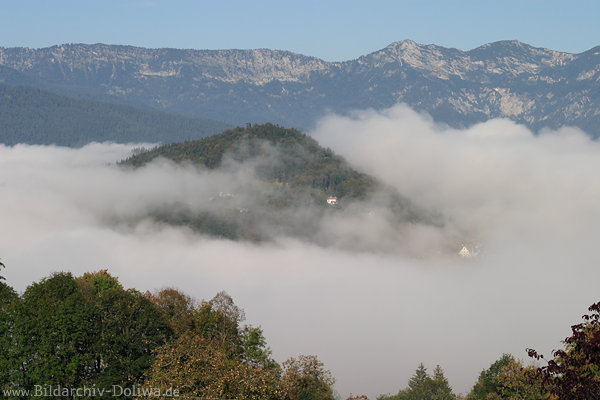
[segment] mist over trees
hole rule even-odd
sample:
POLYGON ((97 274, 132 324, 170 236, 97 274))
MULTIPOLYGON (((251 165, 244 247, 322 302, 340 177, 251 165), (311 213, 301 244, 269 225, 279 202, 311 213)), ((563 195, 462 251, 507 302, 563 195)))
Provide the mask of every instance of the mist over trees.
MULTIPOLYGON (((553 358, 547 361, 546 365, 539 367, 528 365, 508 354, 504 354, 487 368, 481 372, 478 379, 472 389, 465 397, 454 395, 440 366, 436 366, 431 376, 424 365, 420 364, 406 386, 395 395, 380 395, 377 400, 454 400, 458 399, 471 400, 538 400, 542 399, 559 400, 596 400, 600 398, 600 302, 589 306, 590 313, 582 316, 583 322, 572 326, 572 335, 564 340, 565 349, 553 351, 553 358)), ((529 348, 528 354, 535 360, 543 360, 544 356, 529 348)))
POLYGON ((261 328, 242 324, 245 313, 226 292, 219 292, 211 300, 199 302, 171 287, 153 293, 124 288, 106 269, 76 277, 69 273, 59 272, 32 284, 20 295, 0 281, 0 390, 10 399, 36 398, 38 387, 72 389, 88 387, 107 392, 98 398, 113 398, 115 388, 126 394, 120 398, 155 398, 155 392, 139 392, 141 387, 165 392, 176 390, 177 395, 187 397, 251 399, 333 399, 333 377, 316 356, 302 356, 291 358, 282 365, 273 360, 261 328))
MULTIPOLYGON (((319 371, 319 363, 308 356, 280 364, 274 361, 261 329, 242 325, 243 313, 226 294, 220 293, 211 301, 198 302, 176 289, 143 294, 123 289, 117 280, 102 271, 76 277, 60 272, 32 285, 21 296, 5 284, 1 292, 3 314, 0 320, 2 332, 2 381, 19 383, 21 388, 30 387, 38 379, 56 379, 63 384, 80 384, 109 385, 112 381, 131 388, 152 378, 159 386, 175 373, 170 367, 190 361, 188 370, 181 370, 181 385, 191 392, 203 395, 228 391, 252 398, 305 397, 301 389, 291 389, 283 383, 288 372, 288 382, 300 382, 311 389, 309 395, 328 399, 331 394, 331 375, 323 373, 317 381, 305 382, 312 374, 305 371, 319 371), (195 349, 197 356, 194 362, 186 359, 188 349, 195 349), (210 358, 218 361, 215 365, 195 364, 210 358), (131 315, 140 316, 141 325, 127 320, 131 315), (165 364, 156 364, 158 354, 164 355, 165 364), (136 342, 137 337, 154 339, 143 343, 136 342), (40 347, 27 341, 33 337, 40 347), (15 314, 24 318, 16 321, 15 314), (272 382, 265 386, 259 386, 264 382, 272 382), (189 381, 196 383, 187 387, 189 381)), ((598 361, 594 355, 597 348, 597 308, 593 306, 583 325, 574 327, 572 338, 567 338, 564 353, 556 353, 548 366, 538 370, 510 356, 503 356, 482 373, 469 396, 474 399, 531 398, 584 398, 597 399, 598 361)), ((214 171, 251 160, 254 155, 271 156, 273 148, 289 146, 291 158, 284 166, 311 160, 301 146, 303 135, 278 135, 285 129, 269 125, 261 144, 253 143, 227 149, 231 145, 214 138, 215 149, 200 146, 217 168, 212 169, 202 162, 191 161, 189 155, 201 154, 195 150, 185 154, 191 147, 173 145, 176 155, 184 155, 178 161, 161 163, 157 158, 135 169, 110 166, 110 187, 114 187, 117 176, 137 173, 155 164, 199 175, 198 171, 214 171), (268 143, 269 128, 276 144, 268 143)), ((324 196, 331 186, 324 186, 328 179, 313 179, 321 169, 297 168, 300 173, 310 169, 310 185, 292 184, 288 187, 276 174, 280 174, 291 182, 295 179, 293 167, 286 171, 275 162, 270 164, 256 164, 256 177, 262 177, 271 188, 286 193, 309 186, 309 192, 324 196)), ((430 375, 423 365, 410 381, 396 383, 401 389, 396 396, 453 396, 441 369, 430 375), (438 381, 444 390, 437 392, 433 381, 438 381)), ((345 215, 345 207, 329 208, 316 196, 306 196, 325 211, 317 214, 318 218, 345 215)), ((288 207, 293 210, 298 197, 292 196, 291 202, 267 203, 275 209, 288 207)), ((316 146, 307 154, 325 155, 324 159, 339 157, 316 146)), ((362 196, 357 192, 345 192, 340 202, 360 200, 362 196)), ((575 165, 574 158, 560 161, 560 166, 575 165)), ((496 279, 507 277, 506 269, 498 269, 496 279)), ((552 216, 562 203, 557 202, 549 208, 552 216)), ((248 132, 240 127, 232 132, 241 132, 235 140, 248 132)), ((562 175, 554 174, 551 184, 559 182, 562 175)), ((424 283, 429 287, 434 279, 431 274, 424 283)), ((519 308, 523 302, 514 298, 510 300, 519 308)), ((221 260, 223 252, 219 247, 219 254, 211 260, 221 260)), ((554 139, 561 145, 557 137, 534 139, 538 141, 554 139)), ((526 261, 507 268, 522 268, 526 261)), ((84 197, 76 197, 80 205, 86 203, 84 197)), ((185 219, 177 223, 190 226, 190 221, 185 219)), ((505 289, 498 284, 498 293, 502 296, 505 289)), ((530 270, 531 275, 538 279, 538 271, 530 270)), ((331 177, 336 170, 324 168, 331 177)), ((557 159, 553 153, 548 158, 554 163, 557 159)), ((343 172, 344 163, 340 156, 339 166, 343 172)), ((111 197, 108 202, 110 211, 114 202, 111 197)), ((528 151, 526 157, 531 160, 533 151, 528 151)), ((98 197, 98 192, 92 190, 89 195, 98 197)), ((577 170, 570 177, 579 176, 581 171, 577 170)), ((141 201, 136 200, 135 206, 140 209, 141 201)), ((328 301, 329 292, 320 300, 328 301)), ((578 214, 567 214, 565 218, 572 218, 578 214)), ((257 126, 251 129, 262 130, 265 126, 257 126)), ((576 142, 588 147, 589 142, 576 142)), ((561 311, 552 309, 552 316, 561 311)), ((579 209, 582 205, 575 203, 573 207, 579 209)), ((230 207, 240 215, 240 209, 230 207)), ((523 249, 530 244, 525 239, 523 249)), ((138 200, 144 196, 130 196, 138 200)), ((522 174, 527 184, 527 174, 522 174)))
MULTIPOLYGON (((4 282, 0 282, 0 388, 8 399, 36 398, 35 389, 41 387, 118 389, 126 393, 123 398, 154 399, 156 392, 143 392, 140 387, 160 391, 177 390, 177 396, 201 398, 228 399, 334 400, 340 397, 333 390, 335 379, 316 355, 302 355, 291 358, 281 364, 274 360, 261 327, 243 325, 246 313, 222 290, 210 300, 198 301, 174 288, 142 293, 135 289, 126 289, 106 269, 76 277, 69 273, 59 272, 32 284, 20 295, 4 282)), ((437 364, 431 375, 421 363, 405 387, 393 395, 380 395, 377 400, 430 400, 573 399, 596 400, 600 394, 600 302, 589 307, 591 314, 583 316, 584 322, 573 326, 571 336, 565 339, 565 349, 555 351, 545 367, 526 366, 509 354, 504 354, 481 373, 472 390, 464 397, 454 393, 441 367, 437 364)), ((542 356, 530 349, 531 356, 539 360, 542 356)), ((362 394, 350 399, 367 399, 362 394)), ((111 398, 105 394, 91 397, 111 398)))
POLYGON ((239 127, 202 139, 168 144, 137 152, 118 164, 123 168, 139 169, 168 160, 181 165, 192 165, 202 171, 212 171, 230 175, 229 182, 241 182, 237 185, 230 184, 228 192, 216 190, 197 210, 188 204, 179 204, 155 210, 150 214, 157 222, 173 225, 184 225, 198 232, 233 240, 272 241, 279 237, 293 237, 327 246, 350 242, 344 245, 355 249, 363 247, 369 250, 399 249, 404 229, 410 226, 420 226, 442 228, 446 221, 437 213, 420 207, 395 189, 383 184, 373 177, 354 168, 344 159, 309 136, 295 129, 288 129, 268 123, 244 128, 239 127), (354 230, 351 235, 346 235, 347 229, 336 229, 337 225, 353 223, 364 226, 363 219, 370 219, 370 229, 354 230), (370 231, 381 229, 391 239, 366 238, 370 231), (327 199, 335 198, 335 204, 328 204, 327 199))

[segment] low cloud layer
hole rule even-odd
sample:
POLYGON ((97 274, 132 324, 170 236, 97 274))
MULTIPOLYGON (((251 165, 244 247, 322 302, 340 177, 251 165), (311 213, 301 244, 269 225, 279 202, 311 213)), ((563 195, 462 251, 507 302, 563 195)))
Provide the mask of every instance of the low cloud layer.
MULTIPOLYGON (((478 258, 461 259, 453 252, 418 258, 413 251, 351 251, 346 244, 323 246, 288 238, 261 244, 212 239, 183 228, 159 226, 143 218, 149 211, 177 204, 198 208, 211 206, 207 199, 220 191, 250 194, 257 183, 246 167, 211 173, 162 161, 135 171, 116 168, 113 163, 127 156, 134 146, 95 144, 77 150, 42 146, 0 147, 0 256, 8 267, 4 273, 9 284, 21 291, 30 283, 61 269, 77 274, 106 267, 126 285, 142 290, 176 286, 198 298, 208 298, 225 289, 246 312, 249 322, 261 325, 278 361, 300 353, 318 355, 337 378, 337 388, 341 395, 367 393, 370 397, 402 388, 421 361, 431 369, 440 363, 456 391, 467 392, 480 372, 506 351, 525 358, 524 348, 533 347, 545 353, 557 347, 591 302, 598 301, 600 272, 596 264, 600 209, 596 203, 600 195, 600 145, 573 128, 535 134, 507 120, 494 120, 463 130, 447 129, 402 105, 382 112, 362 111, 348 117, 329 116, 310 135, 347 158, 354 166, 379 178, 425 209, 434 210, 449 221, 444 229, 419 225, 403 238, 411 244, 398 243, 399 248, 417 249, 423 255, 457 230, 483 246, 478 258)), ((345 241, 357 236, 361 242, 386 243, 386 248, 394 247, 395 233, 388 233, 385 214, 357 215, 322 223, 317 233, 345 241)))

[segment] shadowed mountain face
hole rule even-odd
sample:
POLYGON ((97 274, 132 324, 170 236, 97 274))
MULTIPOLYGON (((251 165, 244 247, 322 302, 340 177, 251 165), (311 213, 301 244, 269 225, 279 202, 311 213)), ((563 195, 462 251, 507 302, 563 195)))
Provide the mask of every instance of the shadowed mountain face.
POLYGON ((149 106, 160 110, 235 123, 268 121, 301 128, 311 128, 316 120, 328 111, 344 113, 354 109, 374 108, 383 109, 401 101, 416 109, 428 112, 438 121, 454 126, 464 126, 491 118, 504 117, 523 123, 534 129, 567 125, 579 126, 596 138, 600 133, 600 46, 578 55, 537 48, 515 41, 505 41, 487 44, 467 52, 430 45, 422 45, 406 40, 352 61, 330 62, 284 51, 264 50, 196 50, 150 49, 122 46, 74 44, 40 49, 0 48, 0 81, 46 88, 67 95, 149 106))

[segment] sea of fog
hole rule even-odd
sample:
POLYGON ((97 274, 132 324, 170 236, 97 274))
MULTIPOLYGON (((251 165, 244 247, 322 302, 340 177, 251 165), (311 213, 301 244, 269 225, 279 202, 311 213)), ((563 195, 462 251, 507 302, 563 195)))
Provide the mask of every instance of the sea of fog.
MULTIPOLYGON (((309 134, 347 159, 355 167, 373 175, 423 207, 440 213, 482 245, 478 257, 461 258, 454 252, 426 256, 433 240, 446 232, 417 233, 407 239, 418 252, 386 251, 319 245, 283 237, 274 242, 258 244, 213 239, 179 227, 158 226, 143 217, 148 210, 180 203, 202 203, 216 188, 250 184, 253 178, 236 169, 235 173, 210 172, 162 161, 132 171, 114 165, 140 144, 91 144, 79 149, 44 146, 0 146, 0 257, 6 265, 6 282, 19 291, 55 271, 69 271, 76 275, 106 268, 126 286, 145 291, 174 286, 199 299, 208 299, 225 289, 246 312, 248 324, 261 325, 278 362, 299 354, 317 354, 337 379, 336 388, 341 395, 394 393, 405 385, 421 361, 430 371, 439 363, 456 392, 467 393, 481 371, 506 352, 526 360, 525 348, 532 347, 546 354, 557 347, 590 304, 599 300, 600 184, 600 145, 575 127, 535 133, 508 120, 494 120, 461 130, 444 127, 402 105, 382 111, 358 111, 348 116, 329 115, 309 134)), ((374 229, 367 220, 344 224, 337 221, 330 232, 341 237, 369 231, 368 240, 389 242, 387 229, 374 229)))

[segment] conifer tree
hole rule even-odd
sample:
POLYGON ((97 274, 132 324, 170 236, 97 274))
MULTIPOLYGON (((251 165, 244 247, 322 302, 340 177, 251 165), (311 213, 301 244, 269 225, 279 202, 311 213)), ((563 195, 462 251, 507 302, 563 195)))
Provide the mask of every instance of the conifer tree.
POLYGON ((455 400, 456 396, 454 395, 446 377, 445 378, 443 370, 438 364, 433 372, 433 376, 431 381, 432 391, 432 400, 455 400))

